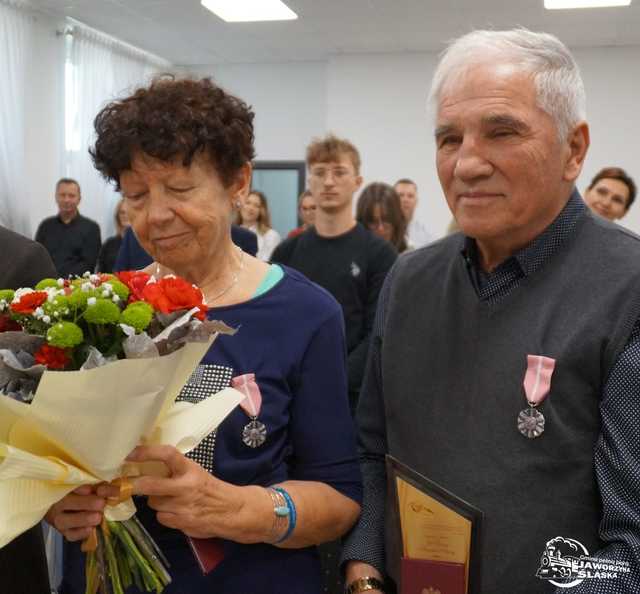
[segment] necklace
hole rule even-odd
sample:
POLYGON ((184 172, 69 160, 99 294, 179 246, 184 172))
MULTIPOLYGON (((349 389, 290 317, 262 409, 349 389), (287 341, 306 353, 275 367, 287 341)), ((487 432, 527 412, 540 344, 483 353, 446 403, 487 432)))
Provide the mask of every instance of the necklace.
POLYGON ((213 296, 209 298, 205 297, 205 304, 209 305, 210 304, 219 299, 228 293, 237 283, 239 279, 240 274, 244 268, 244 259, 243 257, 244 253, 242 249, 236 246, 236 248, 239 254, 239 261, 237 270, 234 271, 230 284, 213 296))
MULTIPOLYGON (((210 298, 204 297, 204 301, 206 305, 213 303, 228 293, 238 282, 240 275, 244 268, 244 252, 240 247, 236 246, 239 256, 239 261, 237 269, 233 272, 231 282, 226 287, 210 298)), ((155 270, 156 274, 155 275, 157 279, 161 278, 160 273, 160 265, 156 262, 155 270)))

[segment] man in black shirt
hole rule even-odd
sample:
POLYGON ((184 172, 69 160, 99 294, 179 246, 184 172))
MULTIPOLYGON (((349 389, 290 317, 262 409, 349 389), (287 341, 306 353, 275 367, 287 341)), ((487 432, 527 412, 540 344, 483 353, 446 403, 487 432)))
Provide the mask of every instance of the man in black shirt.
POLYGON ((94 272, 101 245, 100 229, 97 223, 79 214, 78 208, 81 198, 80 188, 78 182, 70 178, 61 178, 56 185, 56 200, 58 207, 58 215, 45 219, 37 229, 35 240, 45 246, 52 258, 60 276, 81 275, 85 272, 94 272))
POLYGON ((344 313, 348 355, 350 403, 354 412, 364 372, 370 336, 373 325, 379 292, 387 273, 398 256, 392 246, 357 223, 353 215, 353 196, 362 183, 359 154, 354 145, 345 140, 330 136, 311 143, 307 150, 307 164, 309 171, 309 188, 316 202, 315 226, 295 237, 286 240, 277 247, 272 256, 272 261, 287 265, 298 270, 331 293, 341 305, 344 313))

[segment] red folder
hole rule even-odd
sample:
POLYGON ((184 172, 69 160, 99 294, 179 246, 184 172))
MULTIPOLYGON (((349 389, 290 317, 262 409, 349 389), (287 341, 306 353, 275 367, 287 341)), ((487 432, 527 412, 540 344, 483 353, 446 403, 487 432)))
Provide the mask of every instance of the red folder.
POLYGON ((456 563, 431 561, 402 557, 401 562, 401 594, 466 594, 465 573, 465 565, 456 563))
POLYGON ((203 539, 188 537, 187 539, 197 561, 203 574, 206 575, 212 571, 224 558, 224 551, 222 543, 219 539, 215 538, 203 539))

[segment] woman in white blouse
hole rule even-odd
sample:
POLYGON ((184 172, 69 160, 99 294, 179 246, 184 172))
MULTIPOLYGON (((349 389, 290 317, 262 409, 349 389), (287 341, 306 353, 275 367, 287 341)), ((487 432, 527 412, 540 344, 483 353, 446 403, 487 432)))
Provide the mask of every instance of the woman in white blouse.
POLYGON ((245 200, 238 212, 236 224, 240 225, 252 231, 257 235, 258 241, 258 251, 255 257, 268 262, 275 247, 280 243, 281 238, 278 232, 271 228, 271 221, 266 196, 260 191, 252 190, 245 200))

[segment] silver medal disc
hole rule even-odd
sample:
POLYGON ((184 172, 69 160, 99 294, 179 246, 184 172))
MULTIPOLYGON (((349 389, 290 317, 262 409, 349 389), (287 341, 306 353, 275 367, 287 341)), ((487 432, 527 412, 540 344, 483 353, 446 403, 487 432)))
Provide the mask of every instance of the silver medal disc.
POLYGON ((255 419, 253 419, 244 427, 242 435, 243 443, 249 447, 254 448, 259 447, 265 443, 267 434, 266 427, 263 423, 255 419))
POLYGON ((520 433, 526 437, 531 439, 539 437, 544 432, 545 420, 543 414, 534 408, 529 408, 519 412, 517 423, 517 427, 520 433))

